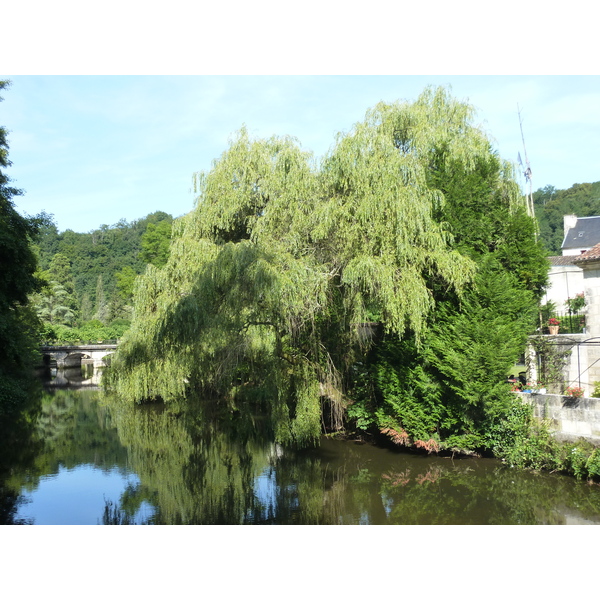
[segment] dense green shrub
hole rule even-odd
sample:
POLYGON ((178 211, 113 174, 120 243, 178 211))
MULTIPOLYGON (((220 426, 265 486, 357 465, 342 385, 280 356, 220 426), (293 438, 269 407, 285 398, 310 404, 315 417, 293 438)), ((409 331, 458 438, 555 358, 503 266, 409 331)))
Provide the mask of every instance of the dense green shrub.
POLYGON ((596 448, 589 454, 586 463, 587 477, 600 478, 600 449, 596 448))
POLYGON ((521 402, 517 395, 511 394, 512 398, 509 407, 503 415, 492 420, 485 434, 485 447, 495 456, 504 460, 510 464, 515 464, 522 450, 527 444, 533 424, 532 415, 532 407, 521 402))
POLYGON ((533 421, 530 406, 521 404, 518 398, 507 420, 500 421, 491 428, 488 437, 490 448, 496 456, 511 466, 528 469, 561 472, 581 479, 586 478, 600 479, 600 449, 583 439, 576 442, 562 443, 555 438, 544 425, 533 421))
POLYGON ((55 345, 61 343, 74 344, 91 342, 96 343, 114 341, 120 339, 130 326, 127 320, 121 319, 112 322, 110 325, 104 325, 98 320, 93 320, 88 322, 77 328, 73 328, 61 325, 45 325, 42 334, 42 342, 55 345))

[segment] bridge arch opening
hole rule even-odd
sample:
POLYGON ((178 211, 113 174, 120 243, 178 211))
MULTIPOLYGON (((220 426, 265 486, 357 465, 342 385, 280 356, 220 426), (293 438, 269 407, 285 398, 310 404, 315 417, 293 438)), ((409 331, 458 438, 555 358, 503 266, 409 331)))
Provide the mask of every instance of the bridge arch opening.
POLYGON ((91 355, 80 352, 74 352, 69 354, 64 360, 64 368, 77 367, 81 367, 82 364, 86 364, 92 361, 91 355))

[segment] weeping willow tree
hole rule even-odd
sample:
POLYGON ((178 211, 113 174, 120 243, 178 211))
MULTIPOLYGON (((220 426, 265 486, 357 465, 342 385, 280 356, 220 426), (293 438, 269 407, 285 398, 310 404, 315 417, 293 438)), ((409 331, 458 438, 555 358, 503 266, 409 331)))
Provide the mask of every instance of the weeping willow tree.
MULTIPOLYGON (((433 175, 438 171, 467 175, 494 153, 484 132, 473 124, 473 109, 441 89, 428 89, 413 103, 380 104, 366 114, 365 120, 337 138, 331 150, 319 163, 292 138, 251 139, 244 127, 209 172, 195 175, 196 208, 174 224, 169 259, 161 269, 150 265, 136 283, 133 324, 120 346, 106 381, 123 398, 130 401, 174 400, 199 392, 227 400, 233 409, 251 401, 268 410, 279 443, 311 444, 320 433, 325 405, 334 428, 341 424, 349 368, 370 342, 360 324, 377 321, 388 337, 422 340, 440 289, 459 297, 476 275, 476 263, 456 248, 451 230, 443 218, 445 198, 433 175)), ((506 211, 516 211, 522 201, 517 194, 509 194, 506 211)))

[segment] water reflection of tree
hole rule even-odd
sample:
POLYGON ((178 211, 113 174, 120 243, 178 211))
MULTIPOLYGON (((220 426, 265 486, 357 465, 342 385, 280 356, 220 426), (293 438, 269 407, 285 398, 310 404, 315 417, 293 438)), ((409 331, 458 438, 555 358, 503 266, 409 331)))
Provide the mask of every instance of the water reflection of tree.
POLYGON ((287 465, 285 457, 280 460, 277 470, 278 495, 275 521, 281 523, 439 524, 557 524, 565 522, 564 506, 573 506, 582 517, 598 522, 600 513, 600 487, 588 485, 565 476, 530 473, 507 468, 494 461, 476 460, 457 461, 401 455, 389 456, 382 460, 360 458, 361 448, 356 452, 342 450, 333 461, 310 456, 287 465))
POLYGON ((566 503, 581 507, 583 498, 590 509, 588 515, 597 520, 600 513, 600 489, 587 486, 568 477, 517 471, 499 465, 492 468, 488 462, 483 469, 481 461, 466 461, 455 464, 449 463, 445 465, 433 464, 421 471, 415 471, 395 479, 381 478, 381 493, 385 497, 388 510, 387 524, 556 524, 564 522, 562 508, 566 503))
POLYGON ((600 519, 600 486, 587 484, 559 474, 539 474, 510 469, 493 460, 453 460, 391 452, 370 446, 325 439, 319 448, 299 451, 286 450, 272 444, 273 434, 268 421, 217 402, 200 401, 136 407, 113 400, 99 403, 94 392, 59 390, 34 397, 26 410, 0 420, 0 524, 28 523, 17 517, 25 489, 35 489, 41 476, 57 472, 61 465, 69 469, 83 462, 102 469, 129 468, 137 473, 142 483, 128 485, 117 503, 109 500, 97 521, 113 525, 140 522, 138 514, 144 502, 156 508, 145 523, 190 524, 269 524, 547 524, 564 523, 568 514, 597 523, 600 519))
POLYGON ((30 477, 25 487, 29 489, 35 489, 39 482, 39 478, 45 475, 57 473, 60 467, 71 469, 83 464, 91 465, 106 472, 116 467, 125 471, 127 463, 127 452, 120 442, 107 407, 100 404, 97 400, 97 393, 93 391, 64 389, 43 393, 41 407, 36 426, 36 436, 41 446, 35 461, 34 477, 30 477))
POLYGON ((29 404, 13 412, 5 412, 0 419, 0 525, 15 524, 31 524, 30 520, 16 518, 17 513, 24 500, 21 494, 20 480, 15 474, 30 468, 34 463, 41 444, 35 434, 35 427, 37 415, 39 411, 41 390, 32 389, 29 398, 29 404))
POLYGON ((600 514, 600 487, 587 485, 565 476, 529 473, 507 468, 496 460, 454 460, 390 452, 364 445, 325 440, 319 449, 296 451, 282 449, 271 443, 272 433, 264 422, 249 417, 224 419, 215 415, 213 402, 198 402, 133 407, 119 402, 112 409, 121 441, 128 449, 130 464, 141 479, 141 485, 126 492, 121 499, 120 513, 112 512, 113 521, 133 515, 144 499, 158 508, 150 522, 172 524, 358 524, 548 524, 565 522, 564 506, 577 506, 582 517, 597 521, 600 514))
POLYGON ((199 402, 186 404, 170 403, 166 405, 133 406, 115 401, 111 404, 122 443, 128 447, 130 465, 140 477, 146 499, 157 507, 153 522, 172 524, 233 524, 246 522, 250 515, 261 509, 261 503, 254 493, 254 480, 268 465, 273 446, 265 442, 261 434, 260 420, 256 419, 248 427, 248 422, 233 417, 217 428, 208 402, 199 402))
POLYGON ((89 464, 107 472, 116 466, 125 472, 127 464, 127 451, 121 444, 111 420, 109 408, 98 403, 96 391, 59 389, 50 391, 40 391, 27 409, 9 419, 0 419, 0 432, 2 447, 0 454, 0 523, 12 522, 23 499, 22 492, 37 490, 41 477, 57 473, 61 467, 71 469, 82 464, 89 464))

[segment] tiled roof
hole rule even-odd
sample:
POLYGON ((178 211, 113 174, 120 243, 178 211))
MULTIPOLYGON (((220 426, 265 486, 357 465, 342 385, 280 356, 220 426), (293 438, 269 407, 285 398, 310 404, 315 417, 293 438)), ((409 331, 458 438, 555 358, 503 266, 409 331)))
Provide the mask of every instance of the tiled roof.
POLYGON ((546 257, 552 266, 568 266, 574 264, 574 259, 578 258, 581 255, 569 255, 565 256, 552 256, 546 257))
POLYGON ((563 240, 562 249, 584 248, 585 247, 590 248, 600 242, 600 216, 594 216, 592 217, 578 217, 575 227, 568 230, 563 240))
POLYGON ((600 243, 598 243, 589 250, 580 255, 576 256, 573 262, 576 264, 584 263, 590 261, 600 260, 600 243))

